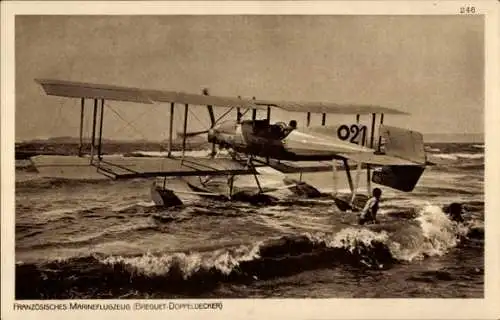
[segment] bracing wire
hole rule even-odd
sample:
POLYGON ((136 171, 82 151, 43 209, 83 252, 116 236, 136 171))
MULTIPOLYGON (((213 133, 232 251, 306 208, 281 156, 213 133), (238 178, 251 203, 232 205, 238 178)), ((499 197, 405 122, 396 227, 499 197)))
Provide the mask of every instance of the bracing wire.
POLYGON ((123 121, 133 130, 138 134, 145 140, 147 140, 147 139, 143 133, 141 132, 136 128, 134 126, 131 122, 122 117, 119 113, 115 111, 109 103, 106 103, 106 106, 119 118, 123 121))
POLYGON ((196 113, 194 113, 190 108, 189 110, 189 114, 192 114, 195 118, 201 125, 205 126, 207 124, 205 124, 197 117, 196 113))
MULTIPOLYGON (((145 116, 145 115, 149 113, 154 109, 147 109, 143 112, 137 117, 134 120, 129 122, 130 126, 131 125, 134 123, 135 123, 145 116)), ((112 133, 111 135, 114 135, 121 131, 125 128, 125 126, 121 126, 123 127, 119 128, 112 133)), ((106 101, 106 105, 111 108, 109 103, 107 102, 106 101)))
MULTIPOLYGON (((63 112, 63 107, 64 107, 66 103, 65 101, 61 101, 58 105, 57 113, 56 116, 52 122, 52 125, 50 131, 51 133, 54 132, 55 127, 60 125, 61 121, 63 121, 68 124, 70 124, 72 123, 63 112)), ((74 107, 74 102, 73 105, 74 107)))
POLYGON ((52 122, 52 124, 50 132, 54 132, 55 127, 58 125, 61 118, 62 110, 63 104, 64 106, 64 101, 61 101, 58 106, 58 107, 55 119, 52 122))
POLYGON ((243 118, 250 110, 251 109, 247 109, 241 114, 241 118, 243 118))
POLYGON ((231 112, 234 108, 235 107, 230 107, 229 109, 224 112, 221 116, 216 119, 215 123, 217 123, 231 112))

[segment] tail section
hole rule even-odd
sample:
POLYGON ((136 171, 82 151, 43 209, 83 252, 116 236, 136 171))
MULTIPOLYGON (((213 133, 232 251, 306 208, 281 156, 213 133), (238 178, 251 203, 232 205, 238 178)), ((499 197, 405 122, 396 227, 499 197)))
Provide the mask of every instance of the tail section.
MULTIPOLYGON (((379 167, 374 170, 371 178, 373 182, 382 185, 405 192, 409 192, 413 190, 418 182, 428 163, 424 147, 423 135, 418 132, 396 127, 389 126, 381 124, 378 130, 379 140, 379 145, 374 147, 377 151, 373 154, 360 153, 360 154, 351 153, 339 154, 339 156, 355 161, 379 167)), ((368 138, 366 126, 353 125, 329 126, 310 128, 308 129, 315 133, 330 136, 337 136, 338 139, 356 144, 365 145, 363 142, 368 138)))
POLYGON ((371 180, 375 183, 387 186, 401 191, 408 192, 412 191, 416 185, 425 169, 426 159, 426 155, 424 147, 423 137, 421 133, 401 128, 382 125, 380 127, 381 144, 379 147, 380 152, 386 155, 395 157, 410 161, 415 163, 415 165, 387 165, 375 170, 371 180))

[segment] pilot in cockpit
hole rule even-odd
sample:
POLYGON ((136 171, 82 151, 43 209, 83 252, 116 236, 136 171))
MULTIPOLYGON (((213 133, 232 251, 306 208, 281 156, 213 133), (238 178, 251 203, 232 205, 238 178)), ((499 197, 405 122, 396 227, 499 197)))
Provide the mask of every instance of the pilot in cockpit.
POLYGON ((274 124, 269 124, 269 120, 253 120, 253 132, 258 136, 262 136, 267 137, 273 139, 282 139, 288 135, 289 133, 297 128, 297 120, 291 120, 288 125, 283 122, 278 122, 274 124))
POLYGON ((270 135, 276 139, 282 139, 286 137, 289 133, 297 128, 297 121, 295 120, 291 120, 287 126, 287 124, 282 122, 278 122, 272 125, 270 125, 270 135))

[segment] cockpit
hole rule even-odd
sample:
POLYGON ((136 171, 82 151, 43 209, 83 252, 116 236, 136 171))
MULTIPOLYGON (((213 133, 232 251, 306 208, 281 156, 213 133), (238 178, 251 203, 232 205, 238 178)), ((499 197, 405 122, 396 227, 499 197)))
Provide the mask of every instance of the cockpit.
POLYGON ((252 121, 252 133, 256 136, 274 140, 281 140, 288 136, 297 126, 297 122, 295 120, 291 120, 289 124, 282 122, 277 122, 274 124, 270 124, 268 118, 263 120, 256 120, 252 121))

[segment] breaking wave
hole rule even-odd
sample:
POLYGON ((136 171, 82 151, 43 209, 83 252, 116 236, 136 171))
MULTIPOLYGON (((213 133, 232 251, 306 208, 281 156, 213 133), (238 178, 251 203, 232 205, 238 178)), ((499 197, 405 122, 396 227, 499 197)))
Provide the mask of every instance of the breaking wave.
POLYGON ((348 266, 375 270, 391 268, 393 264, 409 262, 430 256, 443 255, 458 244, 461 238, 466 236, 471 227, 460 226, 450 221, 438 206, 427 205, 421 209, 413 220, 404 228, 381 224, 364 227, 353 226, 342 229, 336 233, 308 233, 265 240, 257 243, 244 244, 202 252, 149 253, 133 256, 93 254, 89 256, 65 259, 39 264, 17 264, 16 297, 23 299, 32 298, 58 298, 83 297, 77 292, 107 292, 114 297, 124 294, 122 288, 134 289, 143 292, 201 293, 212 289, 223 282, 242 283, 291 275, 312 269, 348 266), (33 292, 32 287, 37 287, 38 292, 33 292))
POLYGON ((439 153, 437 154, 432 154, 433 157, 450 160, 471 159, 481 159, 485 158, 483 153, 439 153))
POLYGON ((440 152, 441 150, 441 149, 428 146, 426 146, 424 147, 425 151, 430 152, 440 152))

